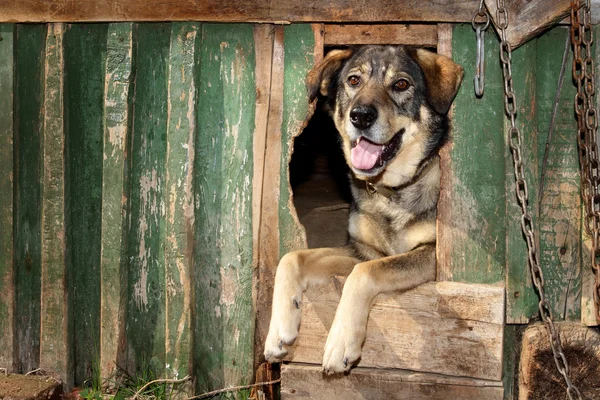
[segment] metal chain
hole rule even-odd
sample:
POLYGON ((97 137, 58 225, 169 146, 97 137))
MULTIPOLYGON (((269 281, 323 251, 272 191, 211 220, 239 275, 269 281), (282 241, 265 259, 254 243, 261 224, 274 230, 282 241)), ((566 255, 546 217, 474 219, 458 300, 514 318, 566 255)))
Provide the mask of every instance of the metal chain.
POLYGON ((504 0, 497 0, 496 23, 501 38, 500 51, 504 81, 505 105, 505 111, 510 121, 509 136, 509 144, 513 158, 517 200, 522 210, 521 227, 526 239, 528 252, 528 262, 533 283, 538 292, 540 300, 538 304, 540 315, 549 333, 549 339, 558 372, 562 375, 567 387, 566 393, 569 399, 582 399, 580 392, 571 382, 569 376, 569 365, 563 350, 558 332, 553 321, 551 310, 545 294, 543 273, 540 267, 532 217, 528 209, 528 188, 525 176, 522 155, 522 135, 516 124, 517 111, 516 98, 513 87, 511 63, 512 59, 511 47, 507 39, 508 11, 504 4, 504 0))
POLYGON ((589 0, 571 0, 571 41, 573 45, 574 56, 572 70, 573 78, 577 85, 577 92, 575 98, 575 111, 577 118, 577 135, 581 172, 581 194, 584 202, 586 214, 584 220, 584 226, 587 233, 592 238, 591 251, 591 265, 595 276, 594 295, 596 320, 600 322, 600 269, 598 264, 600 220, 600 196, 598 190, 600 178, 596 133, 598 125, 597 112, 595 106, 595 81, 594 60, 592 54, 593 33, 591 23, 591 9, 589 0), (582 50, 586 52, 582 57, 582 50))

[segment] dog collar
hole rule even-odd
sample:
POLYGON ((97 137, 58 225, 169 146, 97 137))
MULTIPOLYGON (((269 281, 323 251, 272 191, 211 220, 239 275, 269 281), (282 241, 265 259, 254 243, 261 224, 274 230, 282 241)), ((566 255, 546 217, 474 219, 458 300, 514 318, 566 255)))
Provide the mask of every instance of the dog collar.
POLYGON ((370 182, 364 180, 367 192, 371 195, 378 194, 379 194, 387 198, 389 198, 397 194, 397 190, 395 188, 391 188, 383 185, 375 185, 370 182))
MULTIPOLYGON (((432 158, 430 158, 420 166, 415 174, 411 180, 399 186, 395 187, 391 187, 383 185, 377 185, 365 180, 365 184, 366 190, 370 195, 379 194, 383 196, 388 199, 393 196, 398 194, 402 189, 409 186, 419 179, 422 174, 432 163, 432 158)), ((354 179, 359 180, 355 177, 354 175, 354 179)))

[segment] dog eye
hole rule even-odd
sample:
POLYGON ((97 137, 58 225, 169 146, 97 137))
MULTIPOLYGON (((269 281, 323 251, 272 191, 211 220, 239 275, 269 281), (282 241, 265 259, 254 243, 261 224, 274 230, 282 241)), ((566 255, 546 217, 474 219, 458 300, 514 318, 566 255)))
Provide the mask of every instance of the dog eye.
POLYGON ((394 90, 403 91, 409 88, 410 83, 405 79, 399 79, 393 86, 393 88, 394 90))
POLYGON ((358 86, 361 82, 360 78, 358 76, 354 75, 353 75, 348 78, 348 84, 351 86, 358 86))

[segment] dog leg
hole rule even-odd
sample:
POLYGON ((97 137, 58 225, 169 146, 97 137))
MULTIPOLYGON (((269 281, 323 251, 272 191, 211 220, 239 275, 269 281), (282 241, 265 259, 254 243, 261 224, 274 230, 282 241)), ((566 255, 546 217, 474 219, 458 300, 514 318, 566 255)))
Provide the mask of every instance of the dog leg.
POLYGON ((424 283, 435 279, 435 244, 422 246, 403 254, 360 263, 356 265, 350 274, 344 286, 340 302, 326 342, 323 360, 323 371, 328 374, 338 373, 348 371, 353 364, 361 356, 361 348, 365 338, 368 317, 371 306, 376 296, 380 293, 407 290, 424 283))
POLYGON ((294 343, 297 337, 300 322, 302 293, 306 290, 309 284, 324 282, 330 277, 336 275, 347 275, 359 260, 352 256, 352 251, 347 248, 323 248, 303 250, 288 253, 281 259, 276 272, 271 319, 264 352, 265 359, 270 362, 279 362, 288 352, 288 346, 294 343))

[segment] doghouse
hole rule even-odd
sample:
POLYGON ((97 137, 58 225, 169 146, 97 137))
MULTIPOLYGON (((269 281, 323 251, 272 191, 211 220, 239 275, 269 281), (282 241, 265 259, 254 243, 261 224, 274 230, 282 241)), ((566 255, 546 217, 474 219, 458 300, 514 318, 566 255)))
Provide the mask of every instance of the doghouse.
MULTIPOLYGON (((0 0, 0 369, 23 374, 37 369, 61 379, 66 389, 87 384, 96 376, 103 382, 117 373, 150 370, 159 378, 181 380, 180 398, 218 389, 267 382, 253 387, 253 398, 311 399, 347 397, 358 399, 512 399, 563 398, 567 385, 559 372, 538 307, 539 295, 532 282, 516 187, 511 146, 515 139, 507 116, 495 1, 387 1, 273 2, 260 1, 140 2, 0 0), (437 282, 381 299, 374 306, 361 362, 349 375, 326 379, 320 372, 320 354, 343 282, 333 278, 330 287, 310 289, 303 303, 304 320, 294 351, 280 370, 263 362, 262 347, 268 327, 274 271, 280 257, 292 249, 343 242, 348 201, 334 129, 320 129, 323 116, 316 104, 309 104, 305 86, 306 74, 329 48, 372 43, 424 46, 449 56, 465 68, 465 79, 452 108, 452 139, 441 151, 442 171, 437 233, 437 282), (476 31, 487 8, 492 22, 480 37, 485 63, 484 94, 476 96, 473 86, 477 54, 476 31)), ((570 368, 568 376, 585 398, 600 398, 600 342, 598 334, 586 206, 582 200, 576 107, 570 22, 571 3, 565 0, 508 2, 508 23, 517 126, 523 135, 521 152, 546 299, 570 368)), ((599 38, 597 2, 593 2, 587 33, 599 38)), ((593 66, 598 73, 598 48, 589 44, 593 66)), ((586 89, 598 108, 597 81, 586 89)))

